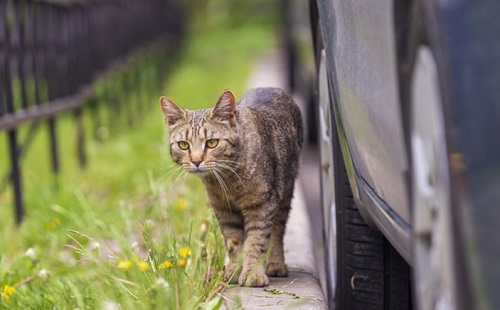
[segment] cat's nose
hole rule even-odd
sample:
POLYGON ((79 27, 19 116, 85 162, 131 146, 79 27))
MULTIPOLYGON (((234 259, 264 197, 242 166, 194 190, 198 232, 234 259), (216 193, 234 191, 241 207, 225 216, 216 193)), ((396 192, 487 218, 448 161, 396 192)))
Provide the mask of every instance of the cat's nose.
POLYGON ((190 161, 197 167, 199 167, 199 166, 202 162, 202 160, 196 161, 192 160, 194 161, 190 161))

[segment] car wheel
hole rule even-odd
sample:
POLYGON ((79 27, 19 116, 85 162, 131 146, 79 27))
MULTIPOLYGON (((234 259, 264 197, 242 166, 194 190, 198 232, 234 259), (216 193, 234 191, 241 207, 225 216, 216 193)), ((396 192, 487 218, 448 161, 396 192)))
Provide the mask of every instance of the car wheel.
POLYGON ((446 109, 441 91, 441 86, 438 63, 436 59, 436 50, 430 43, 424 16, 425 9, 416 4, 412 7, 407 62, 411 69, 408 84, 410 157, 412 168, 411 178, 413 243, 413 271, 415 303, 418 309, 459 309, 468 308, 463 301, 467 293, 458 294, 459 289, 460 257, 457 250, 458 241, 453 220, 449 157, 446 138, 447 128, 445 118, 446 109))
POLYGON ((414 272, 416 300, 419 309, 456 309, 455 275, 452 221, 449 170, 442 105, 436 63, 430 48, 424 44, 417 48, 411 86, 411 156, 413 168, 412 178, 414 243, 414 272))
POLYGON ((330 93, 325 52, 321 46, 318 57, 318 106, 319 130, 318 139, 320 148, 322 197, 324 224, 324 240, 327 271, 328 298, 330 305, 335 305, 335 309, 411 309, 409 278, 409 267, 384 236, 367 225, 360 214, 354 200, 348 180, 339 140, 330 93))

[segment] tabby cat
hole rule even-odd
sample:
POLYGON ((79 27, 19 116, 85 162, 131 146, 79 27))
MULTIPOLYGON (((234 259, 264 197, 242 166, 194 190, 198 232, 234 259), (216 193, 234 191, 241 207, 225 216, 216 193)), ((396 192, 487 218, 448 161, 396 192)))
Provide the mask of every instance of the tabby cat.
POLYGON ((293 193, 295 180, 298 174, 299 161, 303 140, 303 126, 299 109, 291 97, 278 88, 257 88, 247 91, 237 105, 232 91, 226 90, 211 109, 196 110, 192 111, 182 108, 166 97, 161 97, 160 101, 169 131, 170 153, 174 161, 187 171, 200 177, 204 185, 210 205, 214 211, 224 238, 229 260, 225 273, 225 280, 245 286, 258 287, 268 285, 269 281, 268 276, 285 277, 289 274, 284 260, 283 239, 293 193))

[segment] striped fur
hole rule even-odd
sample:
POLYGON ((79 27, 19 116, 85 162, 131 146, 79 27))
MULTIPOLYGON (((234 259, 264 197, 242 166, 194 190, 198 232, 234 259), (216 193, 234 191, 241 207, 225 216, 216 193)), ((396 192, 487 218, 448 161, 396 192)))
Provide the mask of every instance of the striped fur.
POLYGON ((247 92, 237 105, 233 94, 229 90, 223 93, 212 109, 189 111, 180 107, 166 97, 160 99, 169 130, 170 153, 174 161, 186 170, 199 176, 204 184, 210 205, 214 211, 224 238, 229 257, 229 263, 226 267, 225 276, 228 281, 245 286, 264 286, 268 284, 268 276, 288 276, 288 270, 284 261, 283 244, 283 237, 293 194, 294 182, 298 173, 299 160, 303 139, 303 127, 300 112, 292 98, 278 88, 257 88, 247 92))

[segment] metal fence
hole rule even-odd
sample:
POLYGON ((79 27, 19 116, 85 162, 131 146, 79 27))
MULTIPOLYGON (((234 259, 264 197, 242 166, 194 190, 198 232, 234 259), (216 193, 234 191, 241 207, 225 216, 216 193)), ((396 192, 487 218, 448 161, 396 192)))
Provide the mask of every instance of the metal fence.
MULTIPOLYGON (((49 136, 51 165, 54 173, 59 171, 58 145, 56 130, 57 116, 64 112, 73 112, 77 130, 75 145, 78 151, 80 164, 85 165, 86 159, 85 155, 82 119, 82 108, 96 109, 95 82, 118 71, 122 72, 121 87, 125 92, 138 86, 157 88, 164 75, 160 73, 173 61, 169 59, 177 49, 182 36, 182 13, 176 5, 166 0, 0 0, 0 135, 3 131, 8 137, 6 146, 9 156, 0 160, 8 160, 10 168, 6 173, 5 183, 12 183, 16 220, 19 224, 23 217, 23 204, 21 170, 21 159, 28 149, 34 133, 47 125, 49 136), (20 124, 28 124, 29 128, 25 137, 20 137, 19 128, 20 124), (147 75, 141 71, 141 65, 149 68, 147 75), (138 83, 142 79, 151 79, 150 83, 138 83), (152 78, 150 70, 154 71, 152 78)), ((133 106, 123 107, 134 103, 118 103, 117 94, 109 93, 106 104, 118 105, 117 110, 140 109, 140 101, 133 106)), ((97 111, 93 122, 99 122, 97 111)))

